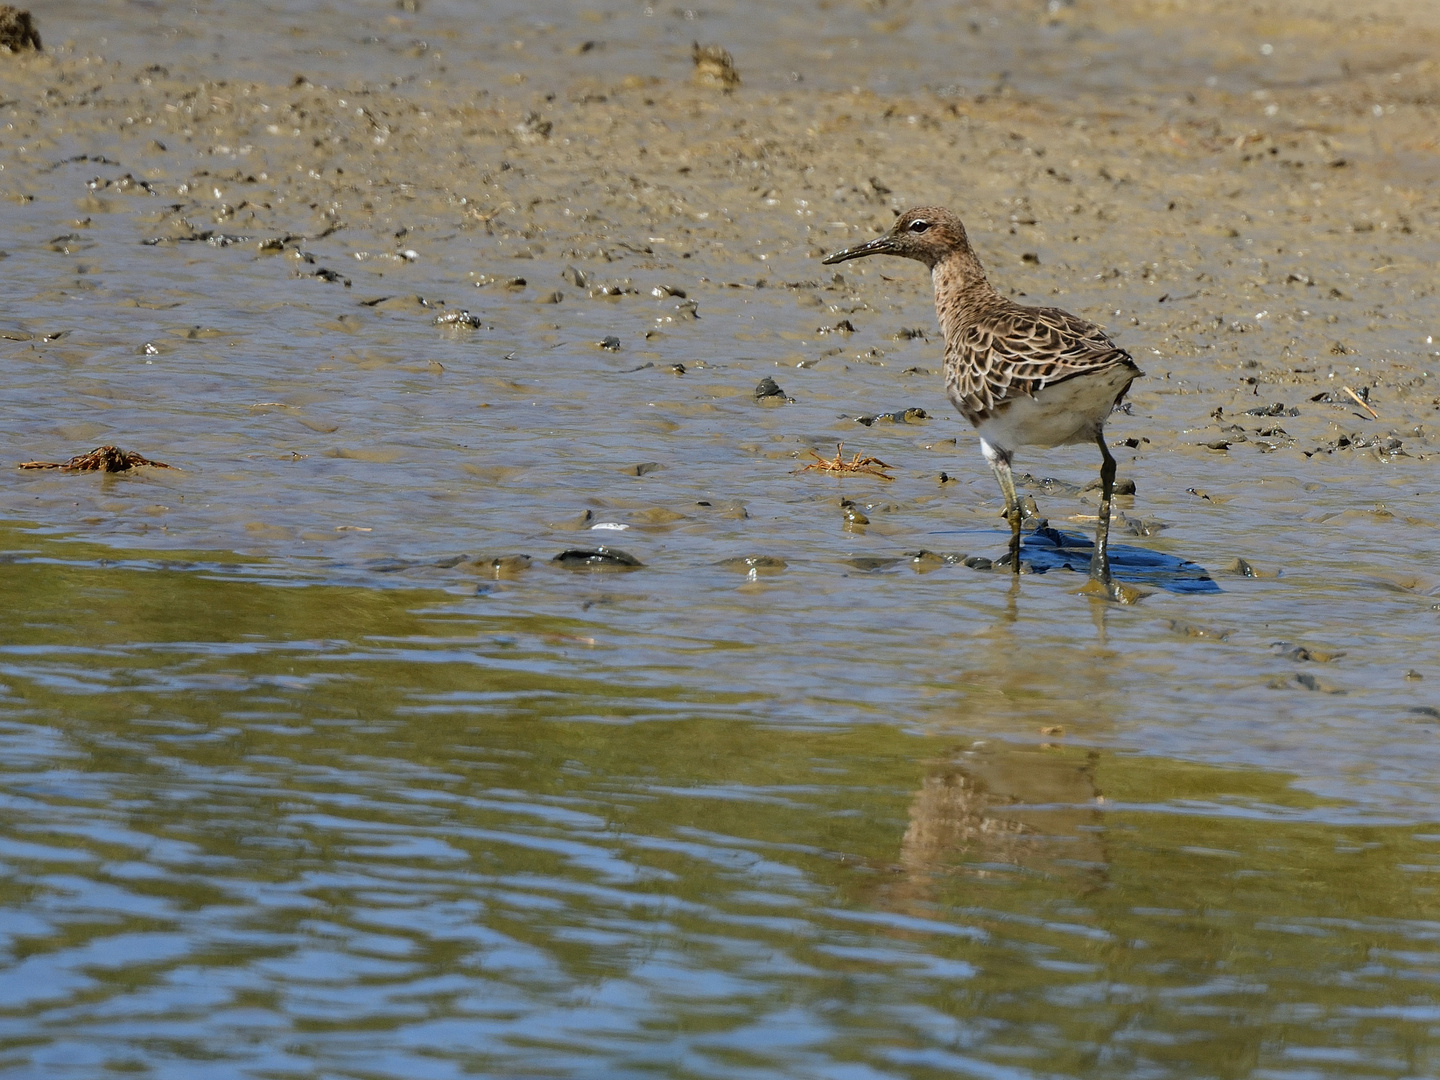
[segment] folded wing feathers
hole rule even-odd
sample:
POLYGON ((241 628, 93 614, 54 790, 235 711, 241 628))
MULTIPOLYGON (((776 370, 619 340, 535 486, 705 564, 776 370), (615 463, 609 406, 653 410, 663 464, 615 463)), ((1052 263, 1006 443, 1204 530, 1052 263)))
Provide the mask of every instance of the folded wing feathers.
POLYGON ((1047 386, 1085 372, 1132 360, 1128 353, 1112 343, 1102 329, 1059 309, 1011 307, 1009 311, 997 312, 966 327, 957 340, 950 341, 949 373, 960 399, 978 413, 989 412, 997 402, 1020 393, 1032 395, 1047 386))

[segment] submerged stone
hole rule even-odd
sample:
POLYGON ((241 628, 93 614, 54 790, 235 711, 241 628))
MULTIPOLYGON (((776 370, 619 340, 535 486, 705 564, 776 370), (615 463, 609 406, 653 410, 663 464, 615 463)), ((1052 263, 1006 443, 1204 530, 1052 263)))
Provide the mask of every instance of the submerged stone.
POLYGON ((601 546, 593 549, 567 549, 553 558, 552 563, 569 569, 594 571, 627 570, 641 568, 644 564, 634 556, 622 550, 601 546))
POLYGON ((726 559, 716 564, 722 568, 756 575, 771 573, 777 573, 786 569, 788 565, 784 559, 778 557, 762 555, 753 555, 726 559))
POLYGON ((772 377, 766 376, 759 381, 753 392, 753 396, 757 402, 764 404, 782 404, 789 400, 785 392, 772 377))

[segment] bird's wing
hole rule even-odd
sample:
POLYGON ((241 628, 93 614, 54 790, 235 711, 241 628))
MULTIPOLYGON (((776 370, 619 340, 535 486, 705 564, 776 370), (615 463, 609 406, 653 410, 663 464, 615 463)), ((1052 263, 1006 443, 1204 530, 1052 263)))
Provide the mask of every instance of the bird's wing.
POLYGON ((960 398, 979 411, 988 411, 995 403, 1020 393, 1033 395, 1046 386, 1080 374, 1122 363, 1133 363, 1128 353, 1114 344, 1100 327, 1057 308, 1024 308, 1016 306, 973 322, 951 346, 954 355, 951 366, 960 398))

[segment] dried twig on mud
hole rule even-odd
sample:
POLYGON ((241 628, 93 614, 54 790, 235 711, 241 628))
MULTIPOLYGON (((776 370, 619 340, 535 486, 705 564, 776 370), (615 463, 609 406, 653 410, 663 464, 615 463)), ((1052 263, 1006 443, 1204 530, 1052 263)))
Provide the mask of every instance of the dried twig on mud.
POLYGON ((815 462, 803 465, 797 472, 816 471, 834 475, 871 475, 887 480, 895 478, 881 470, 892 468, 875 457, 861 458, 857 452, 850 461, 845 461, 842 454, 843 443, 837 443, 837 452, 834 458, 825 458, 813 449, 808 452, 816 458, 815 462))
POLYGON ((158 468, 173 468, 168 464, 148 459, 135 452, 126 452, 113 445, 105 445, 85 454, 76 456, 63 463, 36 461, 21 462, 19 469, 56 469, 66 471, 101 471, 110 473, 127 471, 138 466, 150 466, 158 468))
POLYGON ((1358 404, 1368 412, 1375 419, 1379 418, 1378 412, 1371 407, 1368 402, 1348 386, 1342 386, 1342 390, 1358 404))

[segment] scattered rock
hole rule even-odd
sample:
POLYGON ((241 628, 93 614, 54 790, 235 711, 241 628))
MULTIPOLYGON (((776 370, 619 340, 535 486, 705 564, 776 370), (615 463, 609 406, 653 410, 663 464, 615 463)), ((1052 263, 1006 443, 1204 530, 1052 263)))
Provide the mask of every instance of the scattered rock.
POLYGON ((731 54, 722 47, 713 45, 702 46, 696 41, 692 45, 692 59, 694 66, 692 80, 697 86, 718 89, 728 93, 732 91, 742 83, 731 54))
POLYGON ((1133 518, 1121 513, 1115 516, 1115 523, 1123 533, 1139 537, 1147 537, 1155 535, 1169 526, 1155 519, 1145 519, 1133 518))
POLYGON ((1188 637, 1219 640, 1226 640, 1233 631, 1226 629, 1218 629, 1173 619, 1168 621, 1169 628, 1174 632, 1188 637))
POLYGON ((0 5, 0 48, 9 54, 26 50, 42 51, 41 39, 30 12, 18 9, 9 5, 0 5))
POLYGON ((1267 406, 1262 406, 1250 409, 1244 411, 1243 415, 1262 417, 1291 416, 1299 416, 1299 410, 1293 408, 1287 409, 1283 403, 1274 403, 1267 406))
POLYGON ((766 376, 760 380, 753 392, 753 396, 758 403, 770 405, 778 405, 793 401, 776 382, 772 377, 766 376))
POLYGON ((617 352, 621 349, 621 341, 617 336, 609 335, 596 343, 597 347, 608 351, 617 352))
POLYGON ((901 559, 893 557, 859 556, 844 560, 847 564, 859 570, 867 572, 891 568, 899 563, 901 559))
POLYGON ((477 316, 473 315, 466 309, 446 311, 434 318, 433 323, 438 326, 450 326, 463 329, 483 329, 483 321, 477 316))
POLYGON ((621 550, 601 546, 593 549, 567 549, 553 558, 552 563, 572 570, 595 571, 621 571, 641 568, 644 564, 634 556, 621 550))
POLYGON ((590 286, 587 295, 591 298, 600 298, 604 297, 615 298, 627 295, 639 295, 639 290, 633 286, 631 280, 627 278, 617 282, 604 283, 590 286))
POLYGON ((1272 578, 1279 575, 1275 572, 1263 571, 1246 560, 1238 557, 1219 570, 1221 572, 1249 578, 1272 578))
MULTIPOLYGON (((1049 496, 1071 497, 1078 494, 1083 490, 1081 486, 1065 481, 1049 477, 1036 479, 1029 471, 1014 477, 1017 488, 1037 488, 1043 493, 1049 496)), ((1100 486, 1098 480, 1090 486, 1097 490, 1100 486)))
POLYGON ((936 553, 927 549, 921 549, 917 551, 905 552, 905 557, 910 561, 912 568, 918 573, 926 573, 944 566, 951 565, 961 561, 965 556, 958 554, 944 554, 936 553))
POLYGON ((753 576, 775 573, 785 570, 788 565, 784 559, 777 557, 761 555, 746 556, 730 558, 720 561, 717 565, 723 568, 743 572, 753 576))
POLYGON ((477 564, 497 580, 517 577, 531 566, 533 561, 530 556, 522 554, 512 554, 496 557, 486 560, 480 560, 477 564))
MULTIPOLYGON (((1119 495, 1132 496, 1136 494, 1136 485, 1134 480, 1127 477, 1116 477, 1113 488, 1113 495, 1119 495)), ((1084 486, 1081 491, 1101 491, 1102 482, 1097 478, 1084 486)), ((1048 479, 1038 482, 1042 489, 1048 491, 1045 485, 1061 483, 1048 479)))
POLYGON ((1318 649, 1283 641, 1272 642, 1271 647, 1283 658, 1298 662, 1305 662, 1328 663, 1347 654, 1343 651, 1318 649))
POLYGON ((511 129, 521 142, 527 144, 535 144, 543 142, 549 138, 553 129, 553 123, 543 118, 538 112, 531 111, 525 117, 511 129))
POLYGON ((1293 681, 1300 686, 1310 691, 1336 695, 1343 695, 1348 692, 1343 689, 1334 687, 1312 675, 1307 673, 1296 673, 1293 681))
POLYGON ((870 414, 854 417, 854 421, 868 427, 876 423, 886 423, 907 424, 929 419, 929 414, 922 408, 913 407, 893 412, 877 414, 870 414))
POLYGON ((699 320, 697 300, 682 300, 673 304, 668 315, 661 315, 656 317, 656 322, 660 324, 669 324, 673 323, 699 320))
POLYGON ((744 520, 749 518, 748 510, 743 503, 736 500, 730 500, 718 503, 707 500, 699 500, 696 505, 710 510, 723 518, 731 520, 744 520))

